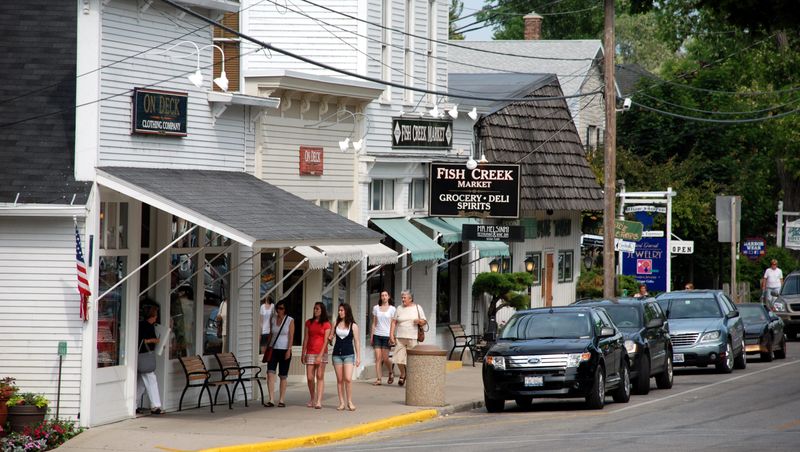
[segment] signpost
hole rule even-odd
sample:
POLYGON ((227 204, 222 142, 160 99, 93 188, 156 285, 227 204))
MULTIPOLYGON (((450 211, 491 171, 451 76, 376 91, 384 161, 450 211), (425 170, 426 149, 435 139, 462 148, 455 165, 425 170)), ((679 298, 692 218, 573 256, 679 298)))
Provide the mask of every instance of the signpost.
POLYGON ((464 164, 440 163, 433 162, 430 166, 430 192, 429 207, 431 216, 454 217, 507 218, 519 218, 520 166, 511 164, 483 164, 472 170, 467 169, 464 164))

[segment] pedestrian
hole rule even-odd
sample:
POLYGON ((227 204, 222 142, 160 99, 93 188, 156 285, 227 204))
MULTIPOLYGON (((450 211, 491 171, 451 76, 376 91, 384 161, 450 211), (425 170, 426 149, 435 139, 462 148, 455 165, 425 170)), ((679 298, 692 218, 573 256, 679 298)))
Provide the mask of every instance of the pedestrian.
POLYGON ((637 298, 644 298, 649 297, 649 293, 648 293, 646 284, 642 283, 638 285, 638 292, 632 297, 637 298))
POLYGON ((228 328, 227 313, 228 299, 223 299, 218 309, 216 320, 218 322, 220 322, 221 328, 221 340, 222 338, 221 352, 225 352, 227 349, 227 334, 228 328))
POLYGON ((761 281, 761 288, 765 299, 769 299, 772 295, 772 292, 776 290, 779 292, 783 284, 783 275, 782 271, 778 266, 778 262, 775 258, 770 261, 770 267, 766 269, 761 281))
POLYGON ((684 289, 687 290, 694 290, 695 288, 693 283, 691 282, 687 282, 685 285, 684 289))
MULTIPOLYGON (((143 319, 139 323, 139 329, 138 333, 139 337, 139 361, 137 364, 138 375, 137 396, 137 401, 141 399, 146 390, 150 405, 150 413, 156 415, 160 415, 164 413, 161 408, 161 404, 157 379, 155 372, 156 365, 155 356, 155 347, 160 341, 156 334, 155 325, 158 314, 158 309, 154 306, 145 307, 143 319)), ((144 411, 140 408, 136 409, 137 414, 144 411)))
POLYGON ((389 338, 392 320, 396 311, 393 301, 387 290, 383 290, 380 294, 379 303, 373 307, 370 341, 375 353, 376 380, 373 385, 382 385, 382 370, 385 365, 388 370, 388 377, 387 384, 391 385, 394 381, 393 368, 393 364, 389 356, 390 345, 389 344, 389 338))
POLYGON ((274 311, 274 305, 271 297, 268 296, 260 306, 261 330, 260 342, 261 354, 265 353, 267 346, 267 342, 270 331, 271 324, 274 311))
POLYGON ((352 400, 352 378, 354 367, 360 366, 360 335, 358 326, 355 322, 351 306, 343 302, 339 307, 334 329, 329 331, 328 341, 333 344, 332 360, 336 374, 339 403, 337 410, 341 411, 345 409, 355 412, 356 408, 352 400))
POLYGON ((397 308, 391 324, 390 337, 390 344, 395 344, 394 361, 398 366, 400 370, 400 376, 398 382, 400 386, 404 385, 406 378, 407 350, 413 348, 417 345, 418 327, 428 325, 424 312, 421 307, 414 302, 412 293, 408 290, 403 290, 401 294, 402 305, 397 308))
POLYGON ((319 301, 314 304, 312 317, 305 322, 305 328, 302 346, 301 362, 306 365, 306 371, 307 383, 310 395, 307 407, 321 409, 324 390, 324 384, 325 366, 328 361, 328 347, 327 340, 331 326, 325 305, 319 301))
POLYGON ((268 407, 274 407, 274 384, 277 370, 278 379, 280 378, 278 407, 285 407, 285 397, 287 385, 287 380, 291 358, 292 345, 291 341, 294 336, 295 325, 292 317, 286 315, 286 305, 284 301, 279 301, 275 306, 275 314, 272 318, 271 331, 268 340, 268 349, 272 346, 272 352, 267 364, 267 384, 269 396, 269 402, 264 405, 268 407))

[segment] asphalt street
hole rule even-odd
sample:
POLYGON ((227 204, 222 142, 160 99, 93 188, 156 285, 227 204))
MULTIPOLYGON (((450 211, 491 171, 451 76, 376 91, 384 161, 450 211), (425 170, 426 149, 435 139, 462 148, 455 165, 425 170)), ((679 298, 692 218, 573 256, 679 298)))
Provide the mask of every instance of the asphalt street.
POLYGON ((628 404, 616 404, 608 396, 605 408, 597 411, 586 409, 582 400, 535 400, 531 410, 522 410, 512 401, 507 402, 505 413, 489 414, 483 408, 448 416, 435 421, 374 434, 318 450, 353 451, 374 451, 439 450, 456 446, 460 452, 494 450, 528 450, 545 447, 551 450, 582 451, 639 451, 649 449, 664 451, 702 450, 707 451, 800 451, 800 342, 790 342, 786 359, 764 364, 755 357, 749 357, 747 370, 736 370, 731 374, 717 374, 713 368, 677 368, 672 390, 658 390, 651 379, 651 392, 645 396, 634 395, 628 404))

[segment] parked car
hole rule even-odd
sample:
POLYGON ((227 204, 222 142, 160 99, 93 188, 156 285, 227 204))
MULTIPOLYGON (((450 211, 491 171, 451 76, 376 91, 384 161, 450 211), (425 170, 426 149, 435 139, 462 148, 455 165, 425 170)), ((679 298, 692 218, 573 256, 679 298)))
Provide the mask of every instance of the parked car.
POLYGON ((783 322, 774 312, 770 312, 762 303, 747 303, 736 305, 743 319, 745 331, 745 349, 748 354, 759 354, 762 361, 770 362, 774 358, 783 359, 786 355, 786 341, 783 322))
POLYGON ((533 397, 584 397, 589 408, 602 409, 608 391, 616 402, 627 403, 630 397, 630 385, 629 358, 625 349, 623 336, 603 309, 595 307, 571 307, 541 308, 516 312, 499 333, 497 341, 488 351, 484 361, 483 376, 485 404, 488 412, 502 412, 506 400, 514 399, 521 408, 531 407, 533 397))
POLYGON ((744 341, 744 324, 736 307, 722 291, 714 290, 691 290, 662 293, 656 298, 658 303, 667 316, 673 348, 673 366, 693 366, 704 367, 714 364, 719 372, 730 373, 735 368, 742 369, 746 368, 746 355, 744 341))
POLYGON ((771 310, 778 314, 784 324, 785 332, 789 339, 797 339, 798 333, 800 333, 800 271, 792 271, 784 280, 784 284, 776 299, 769 301, 771 310))
POLYGON ((644 299, 636 298, 620 298, 611 300, 607 299, 593 299, 577 301, 576 305, 587 306, 598 306, 604 308, 614 323, 624 335, 626 349, 632 364, 630 370, 634 393, 647 394, 650 389, 650 379, 655 376, 658 389, 668 389, 672 387, 673 381, 672 346, 667 319, 660 307, 653 298, 644 299))

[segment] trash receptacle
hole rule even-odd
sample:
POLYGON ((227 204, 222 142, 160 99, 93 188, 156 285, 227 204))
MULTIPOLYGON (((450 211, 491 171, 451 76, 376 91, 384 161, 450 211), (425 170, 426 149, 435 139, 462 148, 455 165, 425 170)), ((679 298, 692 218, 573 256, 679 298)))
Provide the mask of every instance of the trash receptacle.
POLYGON ((435 345, 418 345, 407 351, 407 371, 405 404, 413 406, 445 406, 446 351, 435 345))

